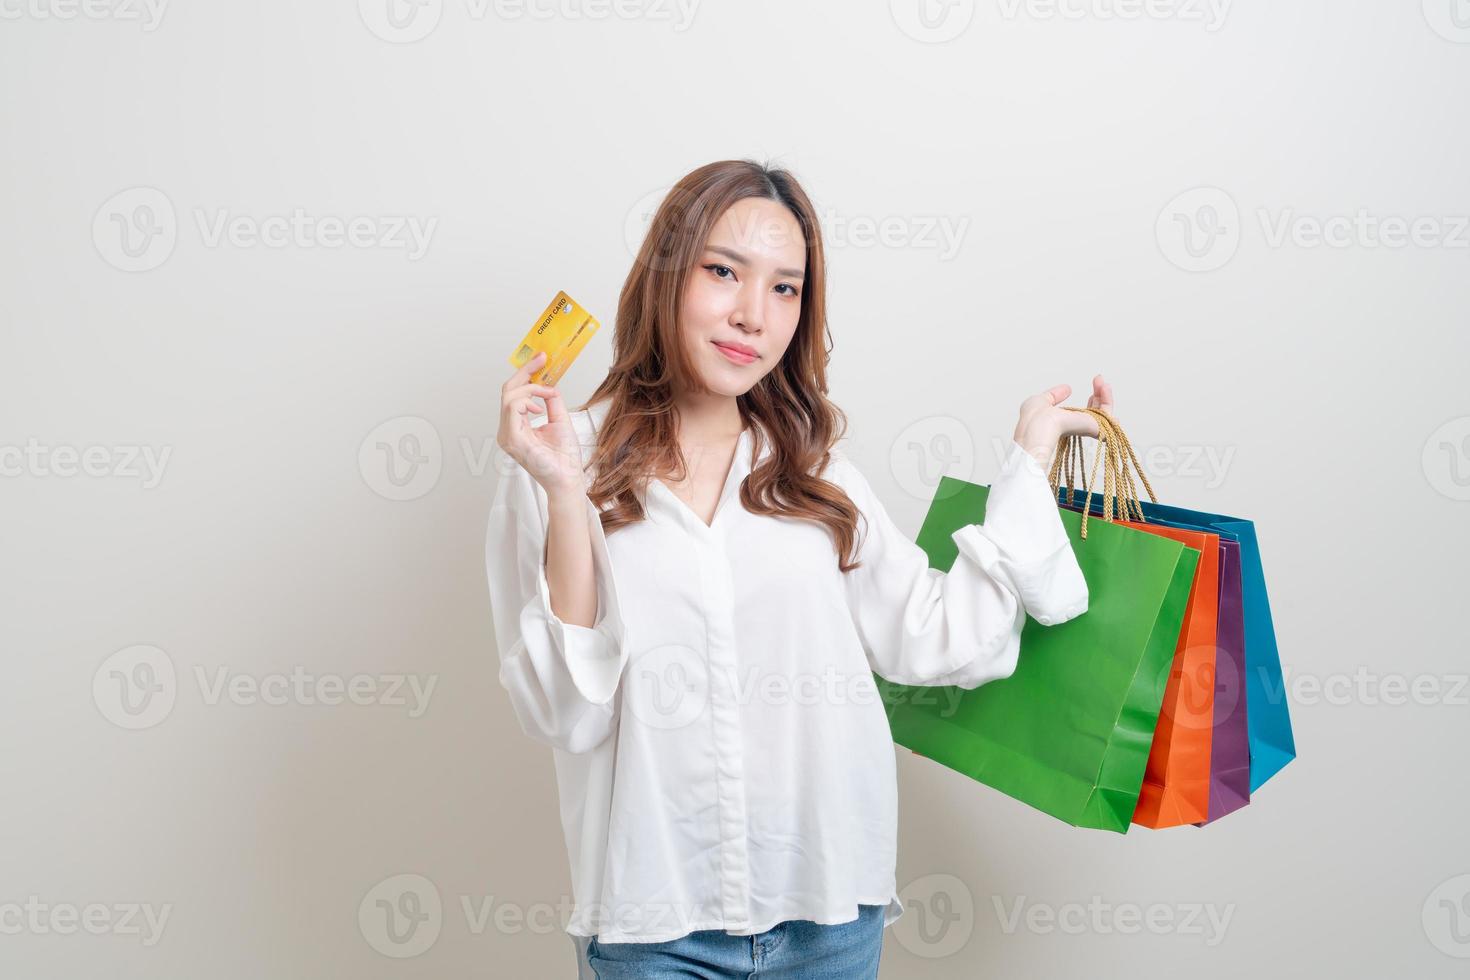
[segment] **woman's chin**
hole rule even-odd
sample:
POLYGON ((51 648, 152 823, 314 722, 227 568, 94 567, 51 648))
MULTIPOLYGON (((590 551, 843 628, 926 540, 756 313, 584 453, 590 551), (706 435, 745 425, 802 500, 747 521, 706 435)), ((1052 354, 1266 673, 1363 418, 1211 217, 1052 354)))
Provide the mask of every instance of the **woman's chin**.
POLYGON ((747 393, 759 379, 751 372, 742 370, 736 366, 726 363, 702 365, 701 379, 711 393, 725 397, 736 397, 747 393))

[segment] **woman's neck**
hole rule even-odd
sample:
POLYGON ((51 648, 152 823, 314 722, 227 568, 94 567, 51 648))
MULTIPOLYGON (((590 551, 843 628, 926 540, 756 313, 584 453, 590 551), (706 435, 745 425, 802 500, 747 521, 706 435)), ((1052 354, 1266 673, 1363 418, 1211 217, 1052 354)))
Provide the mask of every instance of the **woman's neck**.
POLYGON ((738 438, 745 426, 736 397, 731 396, 700 394, 686 394, 676 399, 675 405, 679 420, 679 439, 686 445, 718 445, 738 438))

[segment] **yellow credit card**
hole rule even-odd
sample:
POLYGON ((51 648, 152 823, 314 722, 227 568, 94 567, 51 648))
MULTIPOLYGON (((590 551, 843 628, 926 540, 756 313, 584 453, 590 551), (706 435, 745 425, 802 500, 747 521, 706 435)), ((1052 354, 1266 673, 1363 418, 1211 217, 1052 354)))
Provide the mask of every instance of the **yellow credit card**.
POLYGON ((533 382, 546 385, 555 385, 599 328, 599 322, 562 290, 545 310, 508 360, 515 369, 522 366, 543 350, 547 356, 545 363, 531 378, 533 382))

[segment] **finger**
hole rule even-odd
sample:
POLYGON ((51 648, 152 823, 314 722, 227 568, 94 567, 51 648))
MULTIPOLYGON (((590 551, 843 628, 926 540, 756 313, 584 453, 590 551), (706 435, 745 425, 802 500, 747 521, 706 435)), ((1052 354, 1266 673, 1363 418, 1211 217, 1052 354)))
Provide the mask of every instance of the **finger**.
POLYGON ((1098 420, 1091 414, 1084 412, 1068 413, 1071 417, 1063 431, 1064 436, 1073 434, 1097 438, 1100 431, 1098 420))
POLYGON ((505 449, 515 458, 519 458, 529 436, 529 422, 522 413, 516 410, 516 401, 503 397, 502 404, 500 428, 505 434, 505 449))
POLYGON ((519 389, 508 392, 505 397, 510 401, 517 403, 516 416, 525 417, 531 412, 539 414, 546 412, 548 423, 567 420, 568 416, 562 396, 556 387, 532 383, 527 383, 519 389), (536 403, 532 396, 539 396, 545 403, 544 407, 536 403))
POLYGON ((531 413, 542 414, 545 410, 542 406, 537 404, 533 396, 539 396, 544 400, 560 397, 554 387, 532 383, 527 383, 514 390, 507 391, 503 396, 503 417, 510 417, 509 430, 517 441, 530 439, 529 418, 531 413))
POLYGON ((532 404, 529 397, 552 389, 529 381, 531 375, 540 368, 546 357, 545 352, 538 352, 511 375, 502 387, 502 401, 501 426, 507 434, 507 439, 512 457, 519 457, 529 450, 533 443, 530 422, 526 406, 532 404))
MULTIPOLYGON (((527 445, 530 438, 528 414, 528 410, 542 412, 541 407, 532 402, 532 396, 540 395, 544 398, 557 392, 553 387, 527 381, 516 387, 512 388, 508 382, 502 394, 502 425, 507 431, 512 442, 518 445, 527 445)), ((528 365, 535 362, 536 358, 532 358, 528 365)))
POLYGON ((546 358, 546 352, 538 351, 533 357, 515 371, 502 387, 504 392, 523 385, 528 382, 533 373, 542 366, 546 358))
POLYGON ((547 394, 543 396, 547 413, 547 422, 550 424, 568 421, 568 415, 565 404, 560 392, 552 386, 547 394))
POLYGON ((546 399, 558 393, 556 387, 529 382, 515 388, 507 388, 502 397, 507 400, 535 395, 546 399))
POLYGON ((536 447, 537 441, 531 421, 531 413, 539 413, 544 410, 527 394, 517 397, 507 398, 503 404, 501 428, 507 433, 507 451, 515 458, 523 458, 536 447))
MULTIPOLYGON (((535 395, 539 394, 534 389, 543 386, 525 386, 520 393, 513 395, 508 402, 513 406, 516 414, 523 416, 529 413, 541 413, 546 411, 545 407, 537 402, 535 395)), ((549 404, 552 398, 560 398, 553 389, 548 389, 548 394, 541 397, 549 404)))
POLYGON ((1059 384, 1051 388, 1044 392, 1053 406, 1058 405, 1065 401, 1071 395, 1071 387, 1066 384, 1059 384))

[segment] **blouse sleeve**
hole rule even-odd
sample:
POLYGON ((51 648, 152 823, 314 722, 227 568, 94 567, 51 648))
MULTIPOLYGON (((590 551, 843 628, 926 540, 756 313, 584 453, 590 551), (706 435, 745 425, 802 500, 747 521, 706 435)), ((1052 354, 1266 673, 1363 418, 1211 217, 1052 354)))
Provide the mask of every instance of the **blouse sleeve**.
POLYGON ((862 513, 858 557, 862 565, 844 574, 847 602, 874 671, 894 683, 929 686, 952 685, 968 689, 1012 675, 1017 664, 1021 634, 1028 613, 1043 625, 1062 624, 1088 609, 1088 587, 1072 549, 1048 481, 1036 459, 1012 439, 1010 452, 988 492, 985 523, 962 526, 951 535, 959 552, 948 574, 931 568, 925 551, 895 526, 863 475, 842 456, 834 472, 862 513))
POLYGON ((499 482, 490 514, 486 540, 486 568, 500 664, 498 680, 507 691, 522 730, 532 738, 573 753, 589 751, 605 740, 615 725, 615 694, 628 657, 625 630, 604 534, 595 504, 586 499, 594 558, 598 609, 592 628, 563 622, 552 610, 545 567, 548 512, 545 491, 518 462, 499 482))

